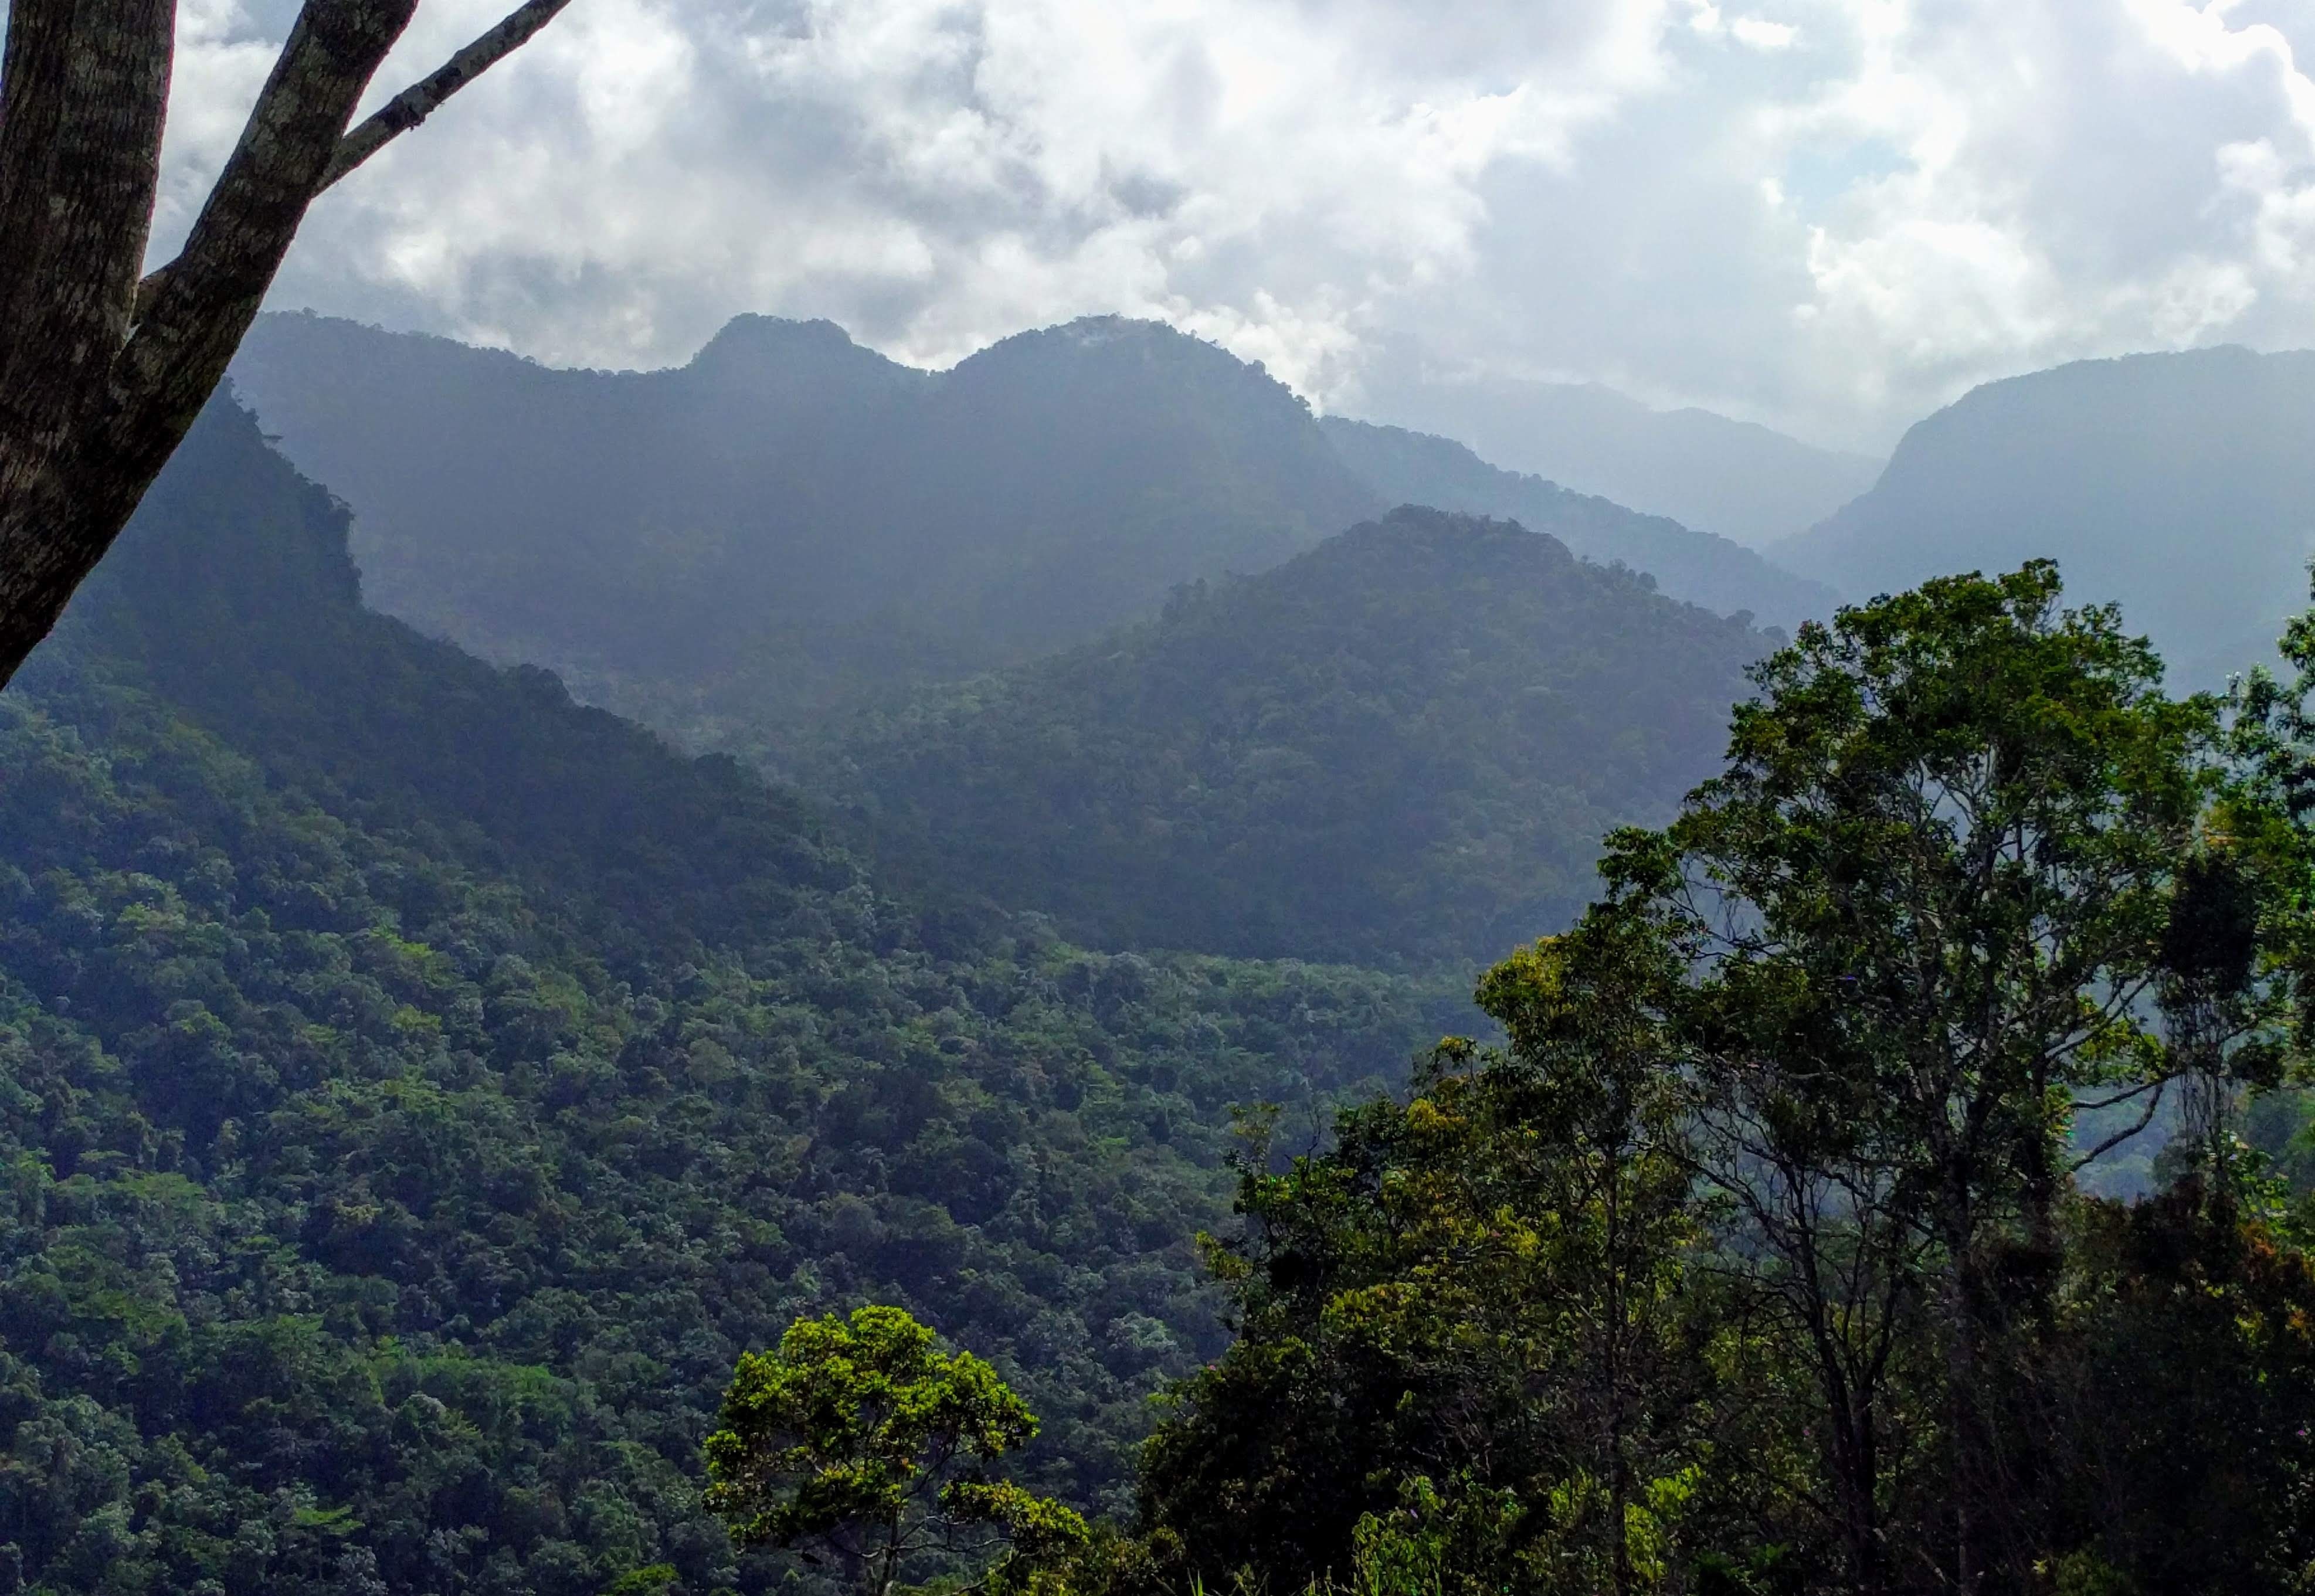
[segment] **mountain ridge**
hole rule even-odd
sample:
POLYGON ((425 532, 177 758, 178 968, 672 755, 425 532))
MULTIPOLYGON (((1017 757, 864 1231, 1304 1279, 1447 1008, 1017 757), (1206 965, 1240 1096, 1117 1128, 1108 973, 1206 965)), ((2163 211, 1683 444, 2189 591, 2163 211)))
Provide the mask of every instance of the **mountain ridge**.
POLYGON ((1557 538, 1506 522, 1405 506, 1255 576, 1181 590, 1159 616, 1056 656, 911 697, 829 729, 796 774, 808 788, 845 807, 884 868, 909 881, 944 880, 1007 906, 1050 911, 1069 935, 1110 948, 1184 948, 1411 967, 1459 967, 1563 924, 1592 891, 1592 864, 1608 829, 1665 817, 1719 755, 1730 704, 1748 692, 1744 671, 1774 641, 1749 625, 1664 597, 1637 573, 1578 560, 1557 538))
POLYGON ((1186 334, 1112 317, 1016 335, 936 374, 914 371, 855 344, 832 324, 736 319, 686 366, 652 373, 572 373, 323 317, 262 317, 235 366, 235 383, 294 460, 354 503, 365 590, 378 607, 502 662, 524 659, 559 670, 584 695, 664 724, 839 696, 856 682, 958 674, 1068 642, 1155 607, 1175 581, 1271 563, 1380 507, 1310 429, 1307 408, 1281 384, 1186 334))
POLYGON ((2315 456, 2304 440, 2315 431, 2315 350, 2261 354, 2236 345, 2077 362, 1980 386, 1909 430, 1876 489, 1771 553, 1858 599, 1953 569, 2011 569, 2030 557, 2058 558, 2075 600, 2120 601, 2192 686, 2213 686, 2266 657, 2284 619, 2302 607, 2309 589, 2304 563, 2315 547, 2315 456))
POLYGON ((1446 439, 1330 415, 1319 423, 1345 461, 1387 501, 1507 519, 1558 538, 1578 555, 1602 563, 1620 563, 1648 574, 1668 596, 1725 614, 1747 613, 1787 632, 1805 620, 1828 616, 1838 599, 1831 588, 1792 573, 1734 540, 1691 528, 1666 517, 1644 515, 1600 496, 1579 493, 1535 474, 1511 472, 1487 463, 1466 445, 1446 439))
POLYGON ((309 315, 262 317, 235 368, 235 382, 289 455, 353 503, 365 591, 376 606, 501 662, 530 661, 558 671, 577 693, 705 746, 741 746, 875 691, 1006 667, 1155 611, 1176 583, 1267 569, 1356 522, 1425 494, 1560 527, 1593 559, 1657 567, 1666 591, 1722 611, 1750 609, 1782 625, 1823 608, 1822 595, 1726 541, 1463 461, 1447 471, 1384 469, 1374 448, 1345 453, 1344 421, 1325 421, 1258 367, 1160 324, 1098 316, 1005 338, 942 372, 919 372, 857 345, 834 324, 735 317, 685 366, 648 373, 578 373, 309 315))
POLYGON ((1460 439, 1487 461, 1765 551, 1777 540, 1800 531, 1870 488, 1883 462, 1869 456, 1819 447, 1761 425, 1692 406, 1662 412, 1603 385, 1498 379, 1393 381, 1386 375, 1368 406, 1370 420, 1460 439))

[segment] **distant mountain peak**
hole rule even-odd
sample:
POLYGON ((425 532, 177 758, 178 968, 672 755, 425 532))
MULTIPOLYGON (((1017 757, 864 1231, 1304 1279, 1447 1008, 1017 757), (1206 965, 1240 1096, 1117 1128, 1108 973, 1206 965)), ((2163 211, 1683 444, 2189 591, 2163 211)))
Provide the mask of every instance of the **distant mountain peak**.
POLYGON ((1910 429, 1874 490, 1775 550, 1777 557, 1860 598, 1954 571, 2012 569, 2032 557, 2060 560, 2071 601, 2121 601, 2126 625, 2149 634, 2186 686, 2211 686, 2265 658, 2285 617, 2306 604, 2305 559, 2315 550, 2315 461, 2305 443, 2315 424, 2315 351, 2261 353, 2233 345, 2080 361, 1980 386, 1910 429))
POLYGON ((1762 426, 1693 407, 1661 411, 1601 385, 1512 380, 1432 381, 1384 382, 1374 401, 1378 417, 1462 440, 1490 462, 1758 548, 1813 524, 1872 486, 1881 463, 1867 457, 1818 448, 1762 426))
POLYGON ((1079 364, 1089 369, 1144 369, 1155 366, 1273 392, 1307 412, 1308 403, 1270 373, 1261 361, 1246 361, 1220 344, 1158 320, 1107 315, 1081 317, 1055 326, 1027 331, 1007 337, 966 359, 956 369, 960 372, 1044 363, 1079 364))
POLYGON ((897 373, 911 370, 855 341, 843 327, 824 319, 795 320, 759 315, 744 315, 732 318, 695 356, 685 369, 694 375, 719 380, 785 386, 815 374, 878 370, 897 373))

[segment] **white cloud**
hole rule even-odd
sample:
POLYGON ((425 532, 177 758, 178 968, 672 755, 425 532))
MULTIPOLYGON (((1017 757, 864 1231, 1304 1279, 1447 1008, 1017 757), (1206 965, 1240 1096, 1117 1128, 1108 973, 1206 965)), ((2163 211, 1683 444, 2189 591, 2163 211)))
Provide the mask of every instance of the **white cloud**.
POLYGON ((1737 41, 1758 50, 1777 51, 1790 49, 1799 40, 1799 30, 1792 24, 1777 22, 1755 16, 1747 16, 1737 19, 1729 24, 1729 32, 1737 41))
MULTIPOLYGON (((1659 402, 1697 402, 1837 441, 1876 442, 1969 383, 2080 355, 2233 339, 2269 347, 2315 341, 2315 86, 2300 63, 2315 45, 2315 0, 1478 0, 1452 7, 1376 0, 579 0, 545 37, 319 206, 276 297, 602 365, 678 360, 736 311, 830 316, 901 358, 941 363, 1018 327, 1106 310, 1163 316, 1259 359, 1323 402, 1383 409, 1411 373, 1495 369, 1606 380, 1659 402)), ((182 227, 262 75, 289 0, 188 0, 163 235, 182 227)), ((427 0, 391 78, 422 71, 492 19, 506 0, 427 0)))

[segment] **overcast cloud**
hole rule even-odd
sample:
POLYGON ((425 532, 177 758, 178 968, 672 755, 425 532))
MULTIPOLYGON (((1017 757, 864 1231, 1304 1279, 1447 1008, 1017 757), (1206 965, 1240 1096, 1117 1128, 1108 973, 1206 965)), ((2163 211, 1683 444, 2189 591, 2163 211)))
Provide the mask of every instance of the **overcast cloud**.
MULTIPOLYGON (((638 367, 680 361, 735 312, 829 317, 899 359, 943 365, 1005 333, 1091 312, 1159 316, 1259 359, 1323 406, 1386 416, 1401 385, 1477 371, 1605 381, 1657 403, 1695 403, 1832 443, 1872 448, 1973 383, 2081 356, 2230 341, 2275 349, 2315 343, 2314 0, 578 0, 545 36, 318 206, 274 301, 514 347, 550 362, 638 367)), ((187 0, 162 239, 179 232, 231 141, 293 6, 283 0, 187 0)), ((493 20, 508 0, 430 0, 390 75, 396 86, 493 20)))

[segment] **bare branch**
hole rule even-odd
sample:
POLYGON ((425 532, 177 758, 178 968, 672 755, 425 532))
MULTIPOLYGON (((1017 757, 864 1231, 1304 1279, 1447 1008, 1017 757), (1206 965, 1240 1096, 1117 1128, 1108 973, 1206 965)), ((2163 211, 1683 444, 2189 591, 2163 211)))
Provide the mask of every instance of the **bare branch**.
MULTIPOLYGON (((341 137, 313 194, 317 196, 362 164, 400 135, 417 127, 455 94, 534 37, 570 4, 570 0, 528 0, 499 23, 453 56, 444 66, 405 90, 341 137)), ((138 288, 137 306, 140 317, 156 300, 178 266, 173 261, 147 275, 138 288)))
POLYGON ((70 30, 75 10, 73 0, 15 0, 6 29, 4 58, 0 58, 0 306, 5 306, 16 288, 31 278, 43 233, 40 226, 52 178, 57 137, 64 118, 70 30))
POLYGON ((139 437, 156 416, 186 426, 213 390, 271 286, 350 120, 352 110, 412 16, 417 0, 306 0, 243 134, 175 262, 150 296, 139 292, 139 326, 124 357, 121 388, 132 402, 120 419, 139 437))
POLYGON ((2077 1173, 2115 1148, 2147 1130, 2160 1110, 2167 1083, 2158 1082, 2153 1085, 2152 1093, 2138 1119, 2125 1129, 2107 1137, 2088 1152, 2072 1160, 2069 1167, 2070 1173, 2077 1173))
POLYGON ((528 0, 520 7, 456 55, 444 66, 398 95, 353 129, 341 141, 321 182, 324 190, 334 184, 404 132, 418 127, 449 98, 535 36, 570 4, 570 0, 528 0))
POLYGON ((5 678, 53 625, 75 590, 103 555, 214 390, 259 307, 368 83, 407 23, 417 0, 307 0, 172 277, 129 332, 157 170, 175 0, 82 0, 71 36, 66 102, 56 135, 50 207, 36 275, 52 288, 31 296, 31 337, 12 336, 0 395, 0 679, 5 678), (122 223, 123 196, 136 199, 134 223, 122 223), (75 114, 75 95, 88 98, 86 115, 75 114))
POLYGON ((46 633, 132 510, 78 480, 72 467, 91 417, 102 412, 113 364, 126 338, 136 277, 151 224, 173 42, 174 0, 18 0, 11 11, 5 58, 0 68, 0 685, 46 633), (113 525, 98 531, 89 517, 113 517, 113 525))
POLYGON ((210 395, 258 312, 315 196, 545 27, 568 0, 532 0, 350 135, 353 111, 412 15, 418 0, 306 0, 237 145, 175 262, 137 282, 150 226, 173 49, 175 0, 13 0, 0 67, 0 325, 9 332, 0 349, 0 686, 53 625, 75 589, 103 555, 210 395))

